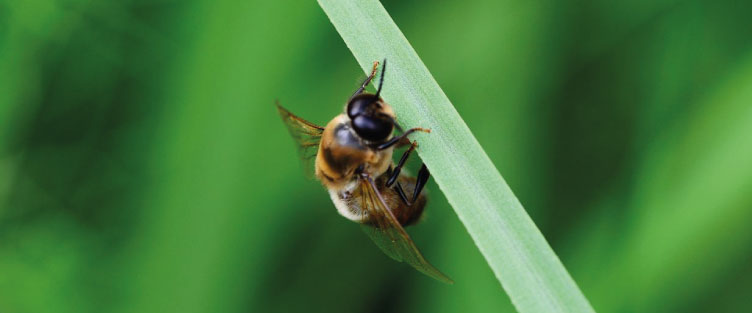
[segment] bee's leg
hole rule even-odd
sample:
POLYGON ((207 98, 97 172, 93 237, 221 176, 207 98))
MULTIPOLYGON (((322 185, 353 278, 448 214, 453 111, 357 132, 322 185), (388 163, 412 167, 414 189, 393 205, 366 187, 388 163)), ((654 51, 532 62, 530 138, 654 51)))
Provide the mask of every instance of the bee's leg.
POLYGON ((430 173, 425 165, 426 164, 423 164, 420 169, 417 177, 413 195, 412 200, 412 202, 415 202, 430 177, 430 173))
POLYGON ((365 88, 371 81, 375 76, 379 63, 378 61, 375 61, 373 67, 371 74, 365 79, 361 85, 351 97, 351 98, 356 96, 363 92, 365 88))
POLYGON ((395 190, 398 194, 403 203, 405 203, 408 207, 412 205, 413 204, 409 201, 408 200, 400 183, 398 181, 397 184, 394 188, 395 190))
POLYGON ((389 187, 396 181, 400 174, 401 170, 409 156, 412 151, 416 148, 417 144, 417 143, 413 142, 409 148, 403 154, 399 162, 396 166, 391 172, 391 174, 389 178, 386 183, 386 186, 389 187))
POLYGON ((404 137, 404 138, 397 142, 394 146, 396 149, 406 146, 410 145, 413 143, 406 137, 404 137))
POLYGON ((430 129, 418 128, 411 128, 405 132, 401 135, 393 138, 386 142, 375 146, 373 148, 377 150, 383 150, 391 147, 398 143, 405 138, 410 134, 416 131, 421 131, 425 132, 430 133, 430 129))

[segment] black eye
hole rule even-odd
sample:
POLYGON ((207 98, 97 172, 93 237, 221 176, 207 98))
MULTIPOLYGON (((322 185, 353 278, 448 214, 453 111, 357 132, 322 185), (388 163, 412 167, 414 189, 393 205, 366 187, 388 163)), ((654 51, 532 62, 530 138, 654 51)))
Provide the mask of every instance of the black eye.
POLYGON ((357 96, 350 100, 347 107, 347 113, 350 118, 360 115, 373 110, 373 106, 377 105, 378 98, 374 95, 365 93, 357 96))
POLYGON ((376 142, 386 140, 392 132, 393 128, 393 123, 389 120, 364 115, 360 115, 352 119, 353 128, 358 135, 364 139, 376 142))

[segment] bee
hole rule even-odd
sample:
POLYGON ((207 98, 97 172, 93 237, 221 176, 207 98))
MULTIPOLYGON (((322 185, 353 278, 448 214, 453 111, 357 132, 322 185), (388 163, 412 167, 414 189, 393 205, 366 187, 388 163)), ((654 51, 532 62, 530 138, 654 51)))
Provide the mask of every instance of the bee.
POLYGON ((278 110, 285 124, 298 145, 301 158, 309 164, 314 161, 313 173, 328 191, 339 214, 352 221, 360 224, 365 232, 385 254, 398 261, 407 263, 426 275, 447 283, 454 282, 425 260, 404 228, 417 222, 421 216, 426 203, 426 197, 421 193, 431 174, 423 163, 416 177, 406 174, 402 169, 411 153, 417 148, 417 142, 408 140, 408 135, 415 132, 430 132, 430 130, 417 127, 403 131, 392 108, 380 96, 383 85, 386 63, 384 59, 379 85, 376 94, 366 92, 365 88, 376 75, 379 63, 375 61, 372 71, 346 103, 345 110, 322 128, 291 113, 277 103, 278 110), (392 161, 394 149, 408 146, 397 164, 392 161), (401 133, 395 136, 395 130, 401 133))

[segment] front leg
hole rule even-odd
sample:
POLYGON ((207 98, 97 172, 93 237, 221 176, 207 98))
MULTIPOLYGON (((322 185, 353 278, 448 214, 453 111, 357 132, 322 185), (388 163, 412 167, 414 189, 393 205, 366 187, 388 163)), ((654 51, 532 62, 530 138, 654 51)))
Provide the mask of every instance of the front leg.
POLYGON ((373 65, 372 71, 370 75, 365 79, 361 85, 355 92, 351 97, 352 98, 358 95, 363 92, 365 88, 371 81, 375 76, 379 63, 378 61, 375 61, 373 65))
POLYGON ((371 147, 377 150, 383 150, 389 148, 402 141, 410 134, 416 131, 420 131, 428 133, 432 132, 431 131, 430 129, 418 128, 411 128, 405 132, 401 135, 393 138, 383 143, 374 145, 371 147))

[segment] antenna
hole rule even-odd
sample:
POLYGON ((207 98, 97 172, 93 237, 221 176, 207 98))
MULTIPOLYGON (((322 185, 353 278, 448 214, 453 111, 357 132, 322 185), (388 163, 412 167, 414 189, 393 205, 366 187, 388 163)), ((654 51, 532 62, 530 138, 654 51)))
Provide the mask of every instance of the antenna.
POLYGON ((376 98, 378 99, 380 95, 381 90, 382 90, 385 73, 387 62, 386 57, 383 62, 381 73, 381 75, 378 89, 376 94, 376 98))

